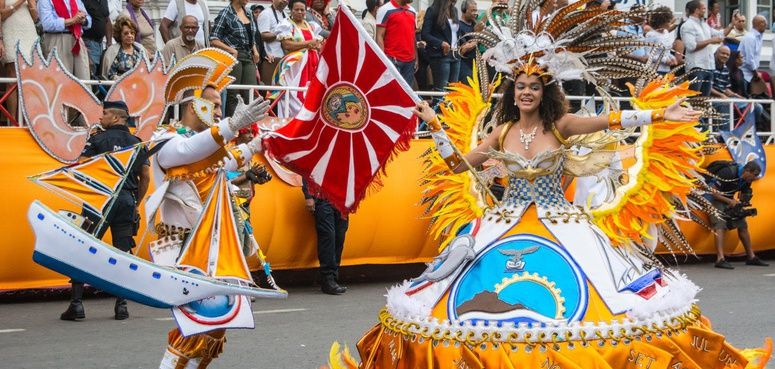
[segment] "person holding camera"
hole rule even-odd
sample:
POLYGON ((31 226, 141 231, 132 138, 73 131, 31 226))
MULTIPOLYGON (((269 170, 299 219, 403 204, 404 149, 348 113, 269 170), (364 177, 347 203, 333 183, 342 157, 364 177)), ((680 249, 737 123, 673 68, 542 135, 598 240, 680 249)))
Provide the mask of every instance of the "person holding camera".
POLYGON ((723 247, 726 230, 737 229, 739 238, 744 247, 747 254, 746 265, 769 266, 754 254, 751 244, 751 240, 746 217, 756 215, 756 209, 751 207, 750 201, 752 195, 751 183, 759 179, 761 168, 758 163, 751 161, 742 166, 732 161, 717 161, 709 164, 707 170, 709 174, 707 184, 716 191, 710 193, 709 199, 712 205, 717 209, 719 214, 711 214, 710 221, 715 233, 715 243, 717 254, 716 268, 727 269, 735 269, 725 258, 723 247))
MULTIPOLYGON (((135 161, 130 173, 119 191, 116 199, 105 218, 105 224, 98 229, 87 229, 101 239, 109 226, 111 233, 113 246, 125 252, 130 252, 135 245, 134 237, 139 225, 139 214, 137 208, 139 201, 145 197, 150 181, 150 171, 144 148, 135 161)), ((127 124, 129 117, 128 106, 122 101, 104 101, 103 106, 103 114, 99 124, 103 130, 90 137, 82 154, 83 159, 135 145, 142 141, 129 131, 127 124)), ((71 301, 67 310, 61 314, 60 319, 72 321, 86 318, 82 302, 84 283, 72 280, 71 301)), ((129 317, 126 299, 117 297, 114 310, 116 320, 123 320, 129 317)), ((86 211, 85 216, 91 223, 90 228, 96 226, 99 222, 99 217, 95 214, 91 214, 86 211)))

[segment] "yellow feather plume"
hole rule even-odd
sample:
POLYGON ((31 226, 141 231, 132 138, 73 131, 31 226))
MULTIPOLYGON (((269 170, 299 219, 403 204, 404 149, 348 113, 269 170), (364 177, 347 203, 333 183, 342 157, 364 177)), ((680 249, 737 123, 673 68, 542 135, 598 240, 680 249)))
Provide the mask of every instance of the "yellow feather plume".
MULTIPOLYGON (((484 210, 487 206, 487 201, 482 192, 478 190, 473 174, 469 172, 453 174, 444 161, 434 149, 424 156, 426 168, 424 180, 423 198, 428 205, 425 213, 433 219, 430 231, 434 239, 441 240, 440 250, 444 248, 453 237, 456 230, 473 220, 482 216, 484 210)), ((474 65, 473 76, 468 78, 468 85, 458 83, 450 84, 449 91, 440 107, 441 112, 439 119, 447 127, 446 132, 452 143, 464 153, 473 149, 478 145, 479 124, 491 107, 490 98, 499 81, 495 81, 490 87, 488 95, 484 99, 480 91, 477 68, 474 65)))
POLYGON ((745 369, 764 369, 766 365, 772 354, 773 346, 772 339, 768 337, 765 340, 763 347, 755 349, 746 349, 741 351, 741 354, 749 361, 745 369))
POLYGON ((334 342, 330 350, 329 355, 329 359, 328 368, 333 369, 356 369, 360 366, 355 359, 350 355, 349 349, 345 345, 343 350, 341 350, 341 346, 338 342, 334 342))
MULTIPOLYGON (((696 122, 685 122, 663 121, 641 128, 641 135, 635 145, 635 163, 626 170, 628 182, 616 189, 614 199, 591 211, 596 224, 608 235, 614 245, 623 246, 632 243, 643 243, 644 239, 651 239, 649 232, 649 225, 663 223, 666 216, 671 217, 675 210, 674 204, 676 200, 685 203, 687 196, 695 185, 694 178, 699 171, 703 158, 701 143, 706 139, 706 135, 695 128, 696 122)), ((689 89, 688 82, 677 85, 673 85, 673 77, 669 75, 663 78, 653 81, 643 88, 640 95, 632 100, 637 109, 657 109, 667 107, 681 98, 695 95, 699 93, 689 89)))

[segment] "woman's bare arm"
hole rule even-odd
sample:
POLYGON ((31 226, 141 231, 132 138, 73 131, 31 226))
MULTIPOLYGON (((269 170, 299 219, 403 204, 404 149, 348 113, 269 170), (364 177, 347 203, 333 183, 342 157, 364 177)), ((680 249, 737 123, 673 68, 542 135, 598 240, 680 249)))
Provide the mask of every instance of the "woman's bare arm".
MULTIPOLYGON (((641 119, 644 115, 648 117, 651 111, 647 111, 623 110, 617 118, 614 126, 611 126, 610 118, 612 113, 589 117, 583 117, 572 114, 567 114, 555 123, 557 129, 564 137, 568 137, 576 135, 592 133, 611 128, 632 127, 650 124, 655 117, 650 117, 650 119, 641 119)), ((680 99, 664 110, 664 114, 658 114, 658 119, 665 120, 689 122, 700 118, 702 112, 681 105, 686 99, 680 99)))
MULTIPOLYGON (((473 167, 476 167, 483 164, 488 158, 487 153, 492 149, 497 148, 498 144, 498 139, 504 126, 499 126, 491 134, 486 137, 484 141, 475 148, 462 157, 473 167)), ((451 144, 446 134, 439 126, 435 111, 424 101, 419 103, 414 110, 414 114, 429 124, 432 128, 434 139, 438 149, 440 145, 451 144)), ((461 161, 460 163, 450 168, 454 173, 462 173, 469 169, 468 165, 461 161)), ((447 156, 452 158, 452 155, 447 156)))

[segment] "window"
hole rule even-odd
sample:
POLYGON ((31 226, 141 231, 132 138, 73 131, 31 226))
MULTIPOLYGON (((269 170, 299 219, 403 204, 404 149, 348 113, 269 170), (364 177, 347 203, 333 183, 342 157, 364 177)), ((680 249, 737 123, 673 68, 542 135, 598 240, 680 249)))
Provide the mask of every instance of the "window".
POLYGON ((773 0, 758 0, 756 7, 756 14, 764 16, 767 22, 771 24, 772 20, 771 13, 772 15, 772 8, 773 0))

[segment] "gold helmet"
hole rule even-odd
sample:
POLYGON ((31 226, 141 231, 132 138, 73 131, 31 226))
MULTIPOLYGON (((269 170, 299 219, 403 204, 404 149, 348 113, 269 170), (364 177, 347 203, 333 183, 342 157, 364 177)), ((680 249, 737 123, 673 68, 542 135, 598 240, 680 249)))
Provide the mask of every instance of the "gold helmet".
POLYGON ((222 50, 214 48, 206 48, 189 55, 179 61, 169 72, 164 91, 166 101, 171 105, 189 102, 193 103, 194 111, 204 123, 211 126, 214 122, 214 104, 201 98, 202 92, 208 87, 213 88, 220 93, 235 80, 230 73, 237 61, 232 55, 222 50), (185 98, 183 96, 188 91, 193 91, 193 96, 185 98))

